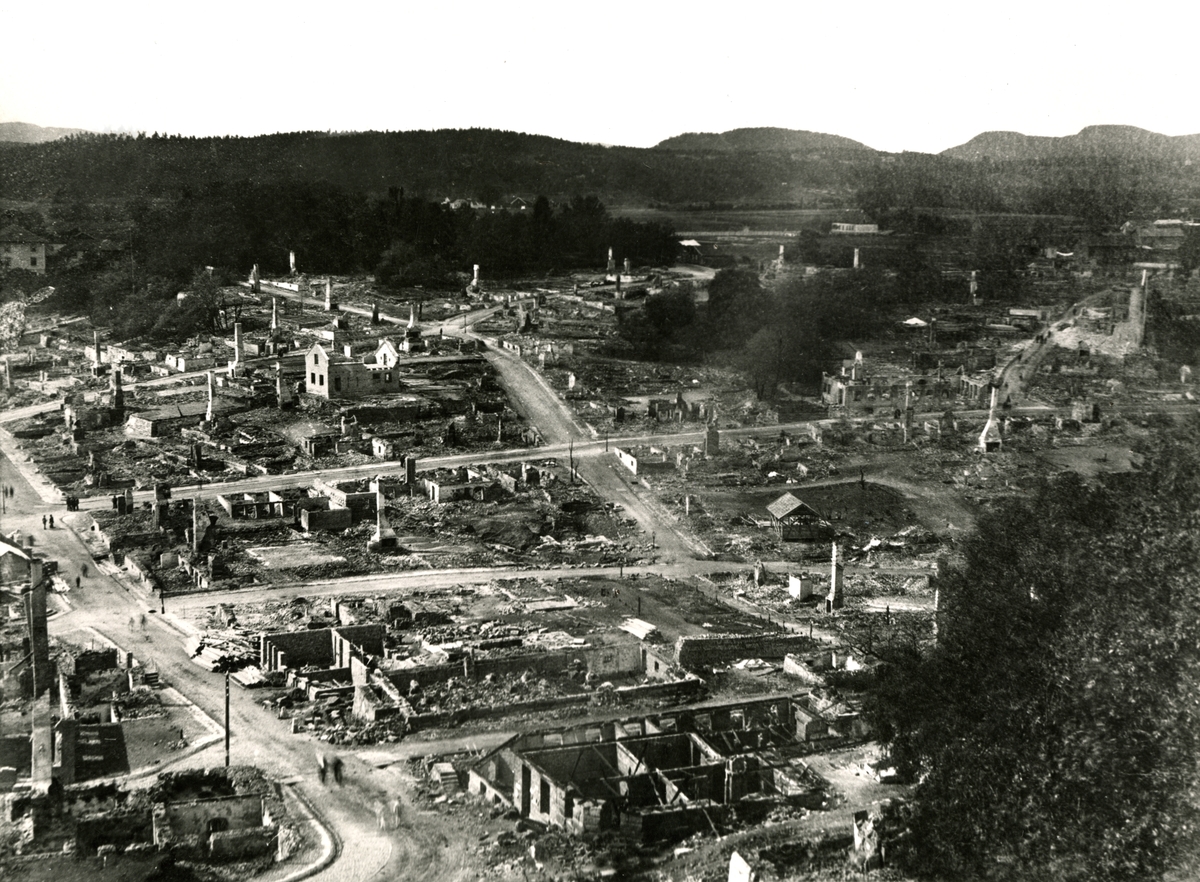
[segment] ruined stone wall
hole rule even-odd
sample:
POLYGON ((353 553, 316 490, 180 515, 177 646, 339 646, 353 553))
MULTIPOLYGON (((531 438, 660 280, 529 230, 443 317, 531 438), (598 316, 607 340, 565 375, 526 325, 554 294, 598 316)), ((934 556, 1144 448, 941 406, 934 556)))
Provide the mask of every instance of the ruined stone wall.
POLYGON ((118 668, 118 654, 115 648, 96 650, 86 650, 75 653, 64 654, 59 660, 59 668, 66 674, 82 678, 97 672, 118 668))
POLYGON ((210 825, 226 825, 228 831, 262 828, 264 816, 262 795, 249 794, 158 804, 154 812, 154 840, 157 844, 194 837, 207 838, 211 832, 210 825))
POLYGON ((99 816, 79 819, 75 822, 75 842, 77 855, 91 855, 102 845, 113 845, 120 851, 124 851, 128 846, 139 843, 150 843, 154 840, 150 812, 143 810, 125 813, 119 812, 115 813, 107 812, 99 816))
POLYGON ((298 668, 310 665, 324 667, 330 666, 332 658, 332 633, 330 629, 320 629, 260 635, 260 667, 265 671, 277 670, 282 667, 298 668), (284 654, 282 659, 278 656, 284 654))
POLYGON ((814 641, 806 636, 782 632, 768 634, 742 635, 706 635, 682 636, 676 641, 675 650, 677 663, 686 668, 692 668, 727 663, 750 657, 781 658, 789 653, 805 651, 814 645, 814 641))
POLYGON ((384 649, 383 642, 386 629, 382 624, 341 625, 332 630, 332 652, 334 667, 350 668, 352 649, 359 646, 367 655, 382 655, 384 649))
POLYGON ((349 509, 334 508, 329 510, 309 509, 304 509, 301 513, 300 519, 302 528, 307 532, 326 530, 343 530, 349 528, 353 522, 353 515, 349 509))
POLYGON ((209 841, 209 856, 215 860, 246 860, 274 854, 277 850, 278 828, 273 826, 248 829, 216 832, 211 835, 209 841))

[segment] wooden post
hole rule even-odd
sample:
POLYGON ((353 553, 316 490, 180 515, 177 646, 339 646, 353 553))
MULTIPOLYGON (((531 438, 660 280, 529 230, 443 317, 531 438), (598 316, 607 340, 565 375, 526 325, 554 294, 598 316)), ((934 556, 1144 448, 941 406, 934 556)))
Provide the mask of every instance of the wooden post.
POLYGON ((225 673, 225 767, 229 769, 230 763, 230 675, 227 670, 225 673))

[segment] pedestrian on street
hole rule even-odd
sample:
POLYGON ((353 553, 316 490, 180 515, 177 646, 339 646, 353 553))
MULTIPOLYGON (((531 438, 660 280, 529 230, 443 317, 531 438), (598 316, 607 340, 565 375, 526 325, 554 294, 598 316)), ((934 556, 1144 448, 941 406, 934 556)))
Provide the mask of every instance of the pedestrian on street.
POLYGON ((47 527, 47 517, 43 514, 41 521, 42 519, 42 525, 44 531, 47 527))
POLYGON ((142 631, 146 631, 146 616, 144 613, 140 615, 140 627, 142 631))
POLYGON ((89 572, 88 564, 84 563, 81 567, 81 573, 83 577, 87 577, 89 572))
POLYGON ((80 588, 81 580, 81 578, 78 574, 75 579, 75 586, 78 590, 80 588))
POLYGON ((49 514, 49 527, 50 529, 54 529, 54 518, 53 514, 49 514))
POLYGON ((334 778, 337 784, 341 786, 343 782, 342 776, 343 772, 343 762, 339 757, 335 756, 332 760, 332 766, 334 778))
POLYGON ((134 630, 134 618, 131 616, 128 623, 128 629, 132 634, 134 630))
POLYGON ((326 782, 326 757, 322 754, 318 753, 317 756, 318 772, 318 776, 320 783, 325 784, 326 782))

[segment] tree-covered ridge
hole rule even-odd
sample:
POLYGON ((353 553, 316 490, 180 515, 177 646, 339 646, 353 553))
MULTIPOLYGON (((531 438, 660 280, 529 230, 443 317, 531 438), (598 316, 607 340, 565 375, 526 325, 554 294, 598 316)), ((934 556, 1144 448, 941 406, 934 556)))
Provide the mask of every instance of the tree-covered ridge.
POLYGON ((873 149, 857 141, 841 136, 807 131, 768 127, 755 128, 742 128, 720 133, 686 133, 669 138, 655 145, 655 149, 701 152, 722 151, 775 151, 809 153, 815 152, 848 155, 876 153, 873 149))
POLYGON ((542 136, 483 129, 412 132, 294 133, 245 138, 204 138, 152 135, 80 135, 41 144, 0 144, 0 198, 35 201, 73 199, 168 198, 215 183, 248 181, 263 186, 304 183, 378 195, 395 186, 432 200, 471 198, 488 203, 543 194, 558 203, 577 193, 593 193, 610 205, 790 205, 848 207, 856 204, 888 221, 886 210, 914 210, 1072 214, 1099 225, 1117 225, 1133 214, 1165 216, 1194 213, 1200 205, 1200 163, 1187 165, 1174 154, 1152 148, 1157 136, 1129 141, 1126 149, 1108 150, 1105 138, 1093 138, 1088 153, 1025 159, 972 161, 922 154, 884 155, 837 136, 766 129, 739 130, 719 135, 686 135, 650 149, 581 144, 542 136))
POLYGON ((540 136, 481 129, 384 133, 295 133, 246 138, 196 138, 173 136, 82 135, 50 143, 30 145, 0 144, 0 198, 47 199, 61 192, 86 198, 112 198, 138 194, 155 198, 216 181, 250 180, 262 184, 300 180, 326 183, 354 191, 381 192, 394 185, 430 198, 547 194, 557 201, 579 192, 597 193, 604 201, 679 203, 749 198, 780 200, 780 181, 850 189, 853 181, 850 171, 834 161, 809 161, 800 166, 786 155, 762 155, 750 161, 727 153, 690 157, 685 163, 668 151, 583 144, 540 136))
POLYGON ((942 151, 942 156, 967 160, 987 159, 1000 161, 1027 160, 1105 158, 1110 159, 1143 157, 1167 161, 1200 160, 1200 135, 1168 136, 1131 126, 1099 125, 1086 127, 1076 134, 1062 137, 1031 136, 1009 131, 983 132, 965 143, 942 151))
POLYGON ((1145 446, 1141 469, 1087 483, 1075 475, 1062 476, 1027 498, 1013 499, 983 519, 964 549, 964 564, 940 578, 940 642, 930 655, 896 658, 886 667, 873 711, 900 767, 919 778, 912 821, 917 866, 939 873, 993 877, 1005 866, 1024 879, 1149 879, 1171 870, 1195 879, 1200 841, 1200 496, 1200 460, 1194 419, 1186 427, 1145 446))

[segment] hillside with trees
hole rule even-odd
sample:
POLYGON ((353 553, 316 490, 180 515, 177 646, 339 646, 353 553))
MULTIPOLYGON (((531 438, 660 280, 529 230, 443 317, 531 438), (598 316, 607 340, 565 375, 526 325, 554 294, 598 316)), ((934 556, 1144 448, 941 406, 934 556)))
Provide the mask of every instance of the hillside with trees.
POLYGON ((836 187, 848 193, 854 182, 852 171, 833 160, 794 160, 786 154, 762 153, 749 157, 727 151, 703 152, 682 160, 673 151, 601 146, 510 132, 476 129, 385 133, 295 133, 246 138, 188 138, 176 136, 81 135, 43 144, 0 144, 0 199, 45 200, 66 195, 91 199, 166 196, 214 182, 250 180, 266 185, 300 180, 375 194, 396 186, 437 201, 447 198, 473 198, 490 205, 518 194, 530 198, 539 192, 558 202, 576 193, 595 193, 608 204, 680 203, 749 200, 786 201, 793 191, 781 192, 780 181, 789 181, 789 187, 836 187))
POLYGON ((548 137, 485 129, 397 132, 332 133, 306 132, 239 138, 81 134, 43 143, 0 143, 0 199, 47 202, 172 198, 213 185, 249 181, 259 186, 308 185, 377 196, 397 187, 432 201, 471 199, 492 207, 544 193, 552 202, 563 202, 578 193, 594 193, 608 205, 704 207, 858 207, 885 220, 889 211, 1038 213, 1078 215, 1097 225, 1116 225, 1135 213, 1171 216, 1196 212, 1200 205, 1200 163, 1188 165, 1185 159, 1200 154, 1197 136, 1173 138, 1126 127, 1094 127, 1049 146, 1013 133, 989 133, 939 156, 910 153, 887 155, 840 136, 781 129, 743 129, 721 134, 683 134, 648 149, 583 144, 548 137))
POLYGON ((1200 161, 1200 135, 1168 136, 1131 126, 1098 125, 1086 127, 1076 134, 1062 137, 1030 136, 1015 132, 985 132, 960 145, 945 150, 939 155, 955 159, 1007 161, 1025 160, 1119 158, 1135 159, 1142 158, 1163 161, 1200 161))
POLYGON ((687 152, 741 151, 770 152, 781 152, 805 154, 837 154, 861 157, 878 152, 863 144, 843 136, 779 128, 764 127, 760 128, 743 128, 721 133, 686 133, 669 138, 656 145, 654 149, 687 152))

